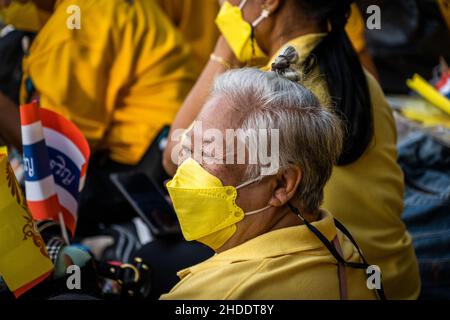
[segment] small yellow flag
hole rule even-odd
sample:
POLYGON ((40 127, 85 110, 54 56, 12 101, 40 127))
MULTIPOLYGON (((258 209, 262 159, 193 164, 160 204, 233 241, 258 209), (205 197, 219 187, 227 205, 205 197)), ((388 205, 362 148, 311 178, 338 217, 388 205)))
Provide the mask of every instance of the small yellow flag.
POLYGON ((9 163, 5 148, 0 148, 0 276, 2 276, 9 289, 18 297, 47 277, 52 271, 53 265, 48 256, 45 245, 42 238, 35 227, 31 216, 26 205, 26 201, 20 187, 17 182, 13 171, 9 163))
POLYGON ((415 91, 424 98, 431 103, 443 111, 450 115, 450 100, 444 96, 432 86, 423 78, 419 74, 414 74, 413 78, 407 80, 407 86, 411 89, 415 91))

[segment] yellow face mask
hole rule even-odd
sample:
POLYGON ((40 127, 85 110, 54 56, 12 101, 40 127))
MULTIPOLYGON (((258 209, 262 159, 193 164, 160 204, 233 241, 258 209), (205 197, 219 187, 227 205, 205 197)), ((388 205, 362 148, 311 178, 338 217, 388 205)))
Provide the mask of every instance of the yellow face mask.
POLYGON ((266 54, 261 50, 254 38, 253 32, 255 27, 263 20, 269 16, 269 10, 264 9, 259 17, 251 24, 244 20, 242 14, 242 9, 247 1, 248 0, 243 0, 238 7, 231 5, 228 1, 224 3, 216 19, 216 24, 239 61, 245 63, 254 60, 267 58, 266 54))
POLYGON ((255 214, 264 211, 271 206, 267 206, 261 209, 245 213, 235 202, 237 195, 237 190, 255 182, 261 179, 260 176, 236 187, 232 186, 223 186, 222 182, 216 177, 207 172, 201 165, 192 158, 188 158, 179 167, 173 179, 166 185, 179 221, 184 238, 189 241, 196 240, 214 249, 220 248, 225 242, 231 238, 236 231, 236 223, 244 219, 244 216, 255 214))

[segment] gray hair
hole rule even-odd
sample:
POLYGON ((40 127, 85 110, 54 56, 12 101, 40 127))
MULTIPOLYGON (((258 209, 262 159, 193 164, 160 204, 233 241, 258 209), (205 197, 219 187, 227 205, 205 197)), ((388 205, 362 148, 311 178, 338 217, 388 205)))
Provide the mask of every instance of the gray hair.
MULTIPOLYGON (((279 129, 279 163, 281 168, 294 165, 299 166, 302 171, 302 178, 296 193, 296 198, 301 202, 301 209, 310 212, 317 212, 323 200, 323 189, 331 175, 333 166, 341 154, 343 142, 343 127, 339 118, 328 108, 322 106, 316 96, 309 90, 300 84, 291 80, 302 78, 292 74, 295 70, 284 62, 286 73, 279 66, 277 70, 273 65, 271 72, 265 72, 255 68, 246 68, 228 71, 216 79, 212 91, 212 96, 220 96, 225 98, 241 115, 238 127, 247 133, 255 132, 259 129, 279 129)), ((247 166, 246 180, 261 176, 261 164, 247 166)))

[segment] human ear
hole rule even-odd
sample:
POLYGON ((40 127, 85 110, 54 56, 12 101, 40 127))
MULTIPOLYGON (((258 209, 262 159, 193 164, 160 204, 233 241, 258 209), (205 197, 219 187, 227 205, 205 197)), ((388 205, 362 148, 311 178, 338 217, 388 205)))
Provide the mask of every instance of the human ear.
POLYGON ((297 166, 292 166, 287 168, 286 168, 279 172, 276 178, 277 184, 273 191, 272 197, 268 204, 274 207, 280 207, 286 205, 294 196, 300 183, 302 178, 302 174, 301 169, 297 166))
POLYGON ((275 12, 279 7, 282 0, 265 0, 261 1, 263 2, 262 8, 269 11, 271 13, 275 12))

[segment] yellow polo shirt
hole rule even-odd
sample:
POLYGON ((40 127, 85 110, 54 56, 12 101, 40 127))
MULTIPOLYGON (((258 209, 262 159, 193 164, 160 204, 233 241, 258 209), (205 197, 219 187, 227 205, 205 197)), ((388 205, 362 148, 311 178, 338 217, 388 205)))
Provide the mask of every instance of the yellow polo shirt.
POLYGON ((25 31, 34 32, 38 32, 43 26, 48 19, 51 14, 37 8, 35 4, 32 2, 21 3, 14 0, 9 6, 4 8, 0 8, 0 21, 2 21, 6 24, 12 24, 16 29, 25 31))
MULTIPOLYGON (((188 48, 155 1, 137 0, 130 2, 122 0, 59 0, 54 12, 33 43, 29 55, 24 61, 24 79, 30 77, 40 95, 42 105, 66 116, 79 127, 90 143, 94 151, 102 149, 109 151, 111 159, 124 164, 137 164, 162 126, 171 122, 181 104, 196 80, 195 65, 188 48), (66 11, 69 5, 76 5, 80 8, 81 30, 71 30, 66 26, 69 15, 66 11)), ((24 88, 22 94, 22 101, 26 100, 24 88)))
MULTIPOLYGON (((262 300, 287 299, 291 300, 300 299, 340 299, 339 282, 336 260, 317 237, 304 225, 275 230, 252 239, 240 245, 215 255, 211 258, 199 264, 181 271, 177 275, 182 279, 169 293, 161 296, 162 300, 203 299, 213 299, 218 300, 227 299, 262 300)), ((345 260, 349 262, 361 262, 359 255, 351 242, 336 229, 332 215, 324 211, 320 220, 312 223, 328 240, 332 241, 337 234, 345 260)), ((376 299, 375 292, 367 289, 365 270, 345 267, 349 299, 376 299)))
MULTIPOLYGON (((403 210, 403 195, 404 189, 403 174, 397 162, 396 138, 396 128, 392 112, 378 83, 370 74, 366 72, 368 86, 372 103, 374 135, 373 139, 365 153, 355 162, 346 166, 335 166, 330 180, 326 186, 323 207, 331 212, 348 228, 363 251, 369 263, 379 265, 383 274, 383 281, 387 298, 392 299, 414 299, 418 297, 420 290, 420 280, 418 266, 411 237, 400 218, 403 210)), ((300 56, 300 63, 304 60, 325 35, 323 34, 311 34, 294 39, 288 43, 296 48, 300 56)), ((318 67, 311 73, 310 80, 302 83, 317 95, 323 105, 329 105, 330 99, 326 82, 320 78, 320 72, 318 67)))
POLYGON ((220 8, 217 0, 158 0, 161 7, 176 27, 181 33, 184 39, 190 46, 197 64, 198 72, 201 72, 214 48, 220 33, 215 24, 215 19, 220 8))
MULTIPOLYGON (((215 20, 220 8, 217 0, 158 0, 160 6, 181 33, 186 42, 190 45, 200 73, 208 60, 211 53, 212 53, 220 33, 215 24, 215 20)), ((365 29, 364 21, 360 11, 356 4, 352 4, 350 17, 346 26, 346 30, 353 45, 358 53, 362 52, 366 46, 364 35, 365 29)))

